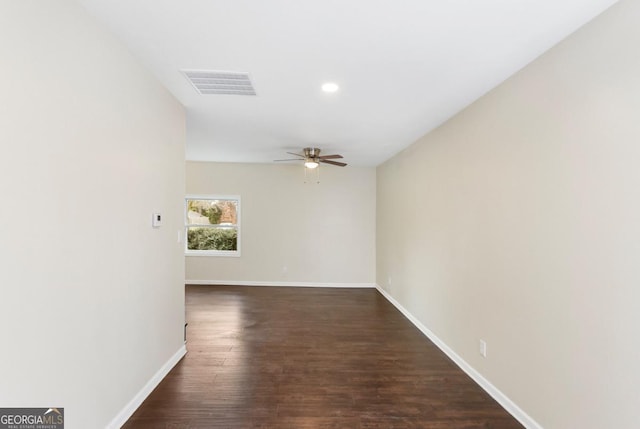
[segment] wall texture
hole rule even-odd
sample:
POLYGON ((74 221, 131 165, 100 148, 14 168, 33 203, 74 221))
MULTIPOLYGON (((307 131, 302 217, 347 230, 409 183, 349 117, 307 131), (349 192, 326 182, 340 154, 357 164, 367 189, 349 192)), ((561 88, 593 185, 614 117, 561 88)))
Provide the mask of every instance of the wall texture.
POLYGON ((546 429, 638 428, 640 371, 637 366, 640 355, 640 155, 640 26, 640 2, 623 0, 448 122, 378 168, 377 175, 377 282, 444 342, 546 429), (479 338, 488 342, 488 358, 478 355, 479 338))
POLYGON ((194 194, 241 195, 241 226, 242 230, 241 257, 222 257, 188 256, 186 260, 186 282, 228 281, 233 282, 310 283, 375 284, 375 168, 342 167, 321 167, 319 184, 310 179, 305 183, 302 165, 209 163, 187 162, 187 193, 194 194))
POLYGON ((0 404, 4 407, 65 407, 67 428, 105 428, 165 363, 183 346, 184 300, 184 260, 176 236, 182 225, 182 198, 184 194, 184 158, 185 124, 183 108, 151 75, 139 67, 130 54, 73 1, 4 0, 0 2, 0 186, 0 342, 0 404), (164 213, 165 223, 161 229, 151 229, 151 214, 157 211, 164 213))

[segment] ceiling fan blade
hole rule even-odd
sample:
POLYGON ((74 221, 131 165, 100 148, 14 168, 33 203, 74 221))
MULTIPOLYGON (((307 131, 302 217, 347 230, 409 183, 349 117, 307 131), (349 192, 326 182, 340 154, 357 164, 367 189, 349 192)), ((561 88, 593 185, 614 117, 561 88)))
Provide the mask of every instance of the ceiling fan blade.
POLYGON ((342 167, 347 166, 347 164, 342 162, 331 161, 329 160, 319 159, 319 162, 329 164, 338 166, 342 167))
POLYGON ((338 154, 335 154, 331 155, 319 156, 319 159, 339 159, 343 158, 343 156, 338 154))
POLYGON ((285 152, 288 154, 292 155, 297 156, 304 159, 305 157, 305 156, 300 154, 289 152, 285 152))
POLYGON ((303 159, 299 159, 298 158, 294 159, 284 159, 274 160, 274 162, 292 161, 300 161, 303 159))

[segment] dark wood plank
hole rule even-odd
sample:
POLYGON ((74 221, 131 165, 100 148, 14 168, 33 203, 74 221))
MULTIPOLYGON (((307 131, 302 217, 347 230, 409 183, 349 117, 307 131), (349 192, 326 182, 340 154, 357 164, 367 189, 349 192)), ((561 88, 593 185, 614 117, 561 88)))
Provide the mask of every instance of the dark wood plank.
POLYGON ((187 286, 188 354, 167 376, 123 427, 127 429, 214 428, 340 428, 359 429, 402 428, 443 429, 510 429, 522 427, 374 289, 347 289, 205 286, 187 286))

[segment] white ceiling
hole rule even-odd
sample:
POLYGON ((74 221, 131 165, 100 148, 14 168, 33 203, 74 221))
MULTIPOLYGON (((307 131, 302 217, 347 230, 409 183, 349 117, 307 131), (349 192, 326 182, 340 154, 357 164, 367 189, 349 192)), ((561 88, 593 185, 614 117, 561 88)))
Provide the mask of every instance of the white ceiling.
POLYGON ((306 146, 320 146, 324 154, 340 152, 351 165, 377 165, 441 124, 618 0, 392 0, 77 0, 102 20, 187 108, 187 160, 242 162, 269 162, 306 146), (248 72, 258 96, 218 95, 199 95, 179 70, 184 69, 248 72), (336 94, 324 94, 319 87, 328 80, 341 85, 336 94))

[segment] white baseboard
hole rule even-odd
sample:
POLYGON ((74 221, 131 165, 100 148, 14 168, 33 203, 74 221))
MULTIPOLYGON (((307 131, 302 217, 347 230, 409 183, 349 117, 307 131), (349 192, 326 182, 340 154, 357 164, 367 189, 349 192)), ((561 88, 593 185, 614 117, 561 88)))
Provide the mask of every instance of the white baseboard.
POLYGON ((266 286, 289 287, 313 287, 336 288, 376 288, 376 283, 332 283, 310 282, 293 282, 271 281, 240 281, 218 280, 185 280, 185 284, 196 285, 219 285, 242 286, 266 286))
POLYGON ((427 337, 482 388, 508 412, 528 429, 544 429, 538 423, 486 379, 458 355, 439 338, 399 303, 386 291, 376 283, 376 289, 427 337))
POLYGON ((184 344, 154 375, 146 384, 107 426, 107 429, 117 429, 121 428, 150 394, 171 370, 185 355, 187 351, 184 344))

